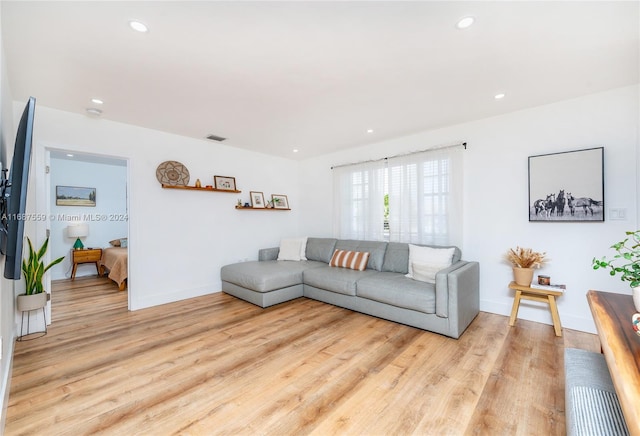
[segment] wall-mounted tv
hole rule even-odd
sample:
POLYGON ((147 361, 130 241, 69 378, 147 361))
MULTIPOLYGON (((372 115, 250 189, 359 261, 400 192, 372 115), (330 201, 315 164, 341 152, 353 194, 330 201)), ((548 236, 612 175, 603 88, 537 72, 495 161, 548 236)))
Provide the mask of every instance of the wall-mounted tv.
POLYGON ((5 168, 2 172, 2 177, 0 181, 1 194, 0 199, 1 220, 0 231, 0 250, 5 257, 4 277, 8 279, 19 280, 21 276, 21 270, 25 214, 28 180, 31 155, 35 105, 35 97, 30 97, 22 114, 17 131, 11 167, 7 178, 5 168))

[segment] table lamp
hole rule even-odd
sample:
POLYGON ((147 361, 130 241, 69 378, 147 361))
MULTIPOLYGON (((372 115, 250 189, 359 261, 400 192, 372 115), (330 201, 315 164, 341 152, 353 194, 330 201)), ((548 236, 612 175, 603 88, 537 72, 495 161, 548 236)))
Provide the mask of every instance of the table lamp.
POLYGON ((80 238, 88 236, 89 230, 88 224, 84 223, 79 224, 75 224, 67 226, 67 231, 68 237, 73 238, 77 238, 73 246, 73 247, 76 250, 85 248, 80 238))

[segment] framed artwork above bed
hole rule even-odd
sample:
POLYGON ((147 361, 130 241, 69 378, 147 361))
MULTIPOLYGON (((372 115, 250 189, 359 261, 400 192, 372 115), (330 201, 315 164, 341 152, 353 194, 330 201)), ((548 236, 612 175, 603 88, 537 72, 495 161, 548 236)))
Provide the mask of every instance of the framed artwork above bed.
POLYGON ((96 188, 65 186, 56 186, 56 205, 61 206, 73 206, 96 207, 96 188))

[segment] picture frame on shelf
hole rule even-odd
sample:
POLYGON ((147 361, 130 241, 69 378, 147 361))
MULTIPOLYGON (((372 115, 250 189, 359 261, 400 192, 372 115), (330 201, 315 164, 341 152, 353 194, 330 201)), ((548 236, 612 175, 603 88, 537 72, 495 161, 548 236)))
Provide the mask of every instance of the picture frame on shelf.
POLYGON ((529 222, 596 222, 605 220, 604 177, 604 147, 586 149, 532 156, 528 157, 529 183, 529 201, 528 206, 529 222))
POLYGON ((218 190, 235 191, 237 190, 236 185, 235 177, 214 175, 214 188, 218 190))
POLYGON ((62 186, 56 186, 56 206, 71 206, 96 207, 96 188, 86 187, 62 186))
POLYGON ((276 194, 272 194, 272 198, 273 206, 274 209, 290 209, 287 196, 285 195, 276 194))
POLYGON ((264 196, 263 192, 254 191, 250 191, 251 205, 252 208, 258 208, 262 209, 265 208, 265 203, 264 196))

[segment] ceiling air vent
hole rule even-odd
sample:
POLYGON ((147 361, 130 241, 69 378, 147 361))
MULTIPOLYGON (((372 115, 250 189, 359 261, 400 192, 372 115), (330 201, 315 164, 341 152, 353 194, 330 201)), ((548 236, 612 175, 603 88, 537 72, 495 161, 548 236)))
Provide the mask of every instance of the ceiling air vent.
POLYGON ((207 135, 209 136, 206 136, 207 139, 216 141, 221 142, 225 140, 226 140, 226 138, 211 134, 207 135))

